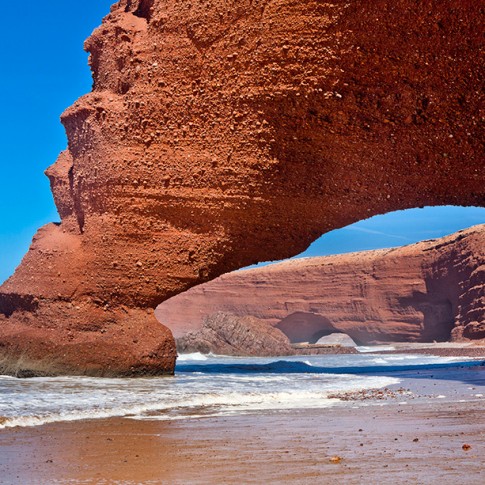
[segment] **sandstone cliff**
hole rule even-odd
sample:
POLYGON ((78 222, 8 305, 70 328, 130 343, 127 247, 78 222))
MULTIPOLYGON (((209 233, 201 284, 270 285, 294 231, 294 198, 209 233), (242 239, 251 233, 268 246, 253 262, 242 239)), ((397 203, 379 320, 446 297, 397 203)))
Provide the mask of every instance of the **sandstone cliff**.
POLYGON ((485 224, 446 237, 398 248, 315 258, 296 259, 269 266, 226 274, 215 280, 192 289, 165 302, 156 311, 158 318, 171 329, 176 337, 197 330, 207 316, 220 311, 240 316, 252 316, 280 329, 294 342, 316 342, 321 336, 336 332, 345 332, 359 343, 379 343, 389 341, 411 341, 422 342, 485 338, 485 224))
POLYGON ((152 309, 171 296, 224 273, 260 261, 294 256, 323 233, 378 213, 418 206, 444 204, 485 205, 482 137, 480 131, 483 10, 472 0, 367 0, 316 2, 312 0, 215 0, 209 3, 168 0, 119 0, 86 43, 93 75, 93 92, 82 97, 62 115, 69 146, 47 173, 62 222, 41 228, 15 274, 0 289, 0 371, 41 370, 47 373, 127 374, 172 373, 177 352, 170 332, 156 321, 152 309))

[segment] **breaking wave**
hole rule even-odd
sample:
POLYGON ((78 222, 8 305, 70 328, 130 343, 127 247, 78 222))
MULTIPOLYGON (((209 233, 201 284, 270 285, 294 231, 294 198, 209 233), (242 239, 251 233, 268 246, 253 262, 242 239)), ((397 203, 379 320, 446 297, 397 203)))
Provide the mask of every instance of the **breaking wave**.
POLYGON ((20 379, 0 375, 0 428, 20 426, 35 426, 55 422, 118 417, 141 419, 173 420, 308 408, 323 408, 336 405, 339 401, 329 397, 335 393, 385 387, 398 384, 402 376, 410 372, 477 366, 483 362, 461 359, 424 356, 400 356, 350 355, 271 358, 243 358, 225 357, 195 353, 179 356, 175 377, 167 378, 106 379, 83 377, 32 378, 20 379))

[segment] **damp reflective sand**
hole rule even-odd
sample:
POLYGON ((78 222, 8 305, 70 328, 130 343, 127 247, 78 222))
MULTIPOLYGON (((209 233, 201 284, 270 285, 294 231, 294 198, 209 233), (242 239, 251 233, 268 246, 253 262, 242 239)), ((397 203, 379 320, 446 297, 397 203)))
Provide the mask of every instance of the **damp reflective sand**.
POLYGON ((240 359, 194 355, 183 357, 179 362, 177 378, 169 379, 106 380, 78 378, 17 380, 9 378, 2 379, 2 416, 9 414, 7 426, 0 430, 0 483, 331 483, 392 483, 399 479, 405 483, 455 483, 466 474, 467 483, 483 483, 482 457, 485 451, 485 371, 479 360, 408 355, 366 355, 271 359, 240 359))

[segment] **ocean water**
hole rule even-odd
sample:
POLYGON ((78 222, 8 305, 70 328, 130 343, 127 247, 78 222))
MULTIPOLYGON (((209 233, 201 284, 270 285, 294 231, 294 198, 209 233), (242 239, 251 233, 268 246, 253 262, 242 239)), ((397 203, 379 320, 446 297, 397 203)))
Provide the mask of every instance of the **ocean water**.
POLYGON ((329 397, 333 393, 385 387, 399 384, 402 376, 430 369, 451 369, 461 366, 473 367, 482 363, 470 359, 416 355, 375 355, 364 353, 353 355, 299 356, 268 358, 241 358, 196 354, 181 355, 178 360, 175 377, 116 379, 77 377, 34 378, 20 379, 0 375, 0 428, 20 426, 34 426, 55 422, 114 417, 125 417, 133 419, 171 420, 263 412, 277 412, 290 409, 323 408, 342 403, 329 397))

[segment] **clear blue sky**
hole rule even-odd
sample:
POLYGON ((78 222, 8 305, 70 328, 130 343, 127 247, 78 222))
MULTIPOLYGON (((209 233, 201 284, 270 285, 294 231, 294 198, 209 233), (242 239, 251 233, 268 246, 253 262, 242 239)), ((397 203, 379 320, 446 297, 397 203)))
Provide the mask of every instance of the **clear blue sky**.
POLYGON ((2 54, 0 62, 0 231, 0 282, 11 274, 28 248, 32 237, 38 227, 59 219, 50 193, 48 179, 43 175, 44 170, 56 160, 58 153, 67 146, 64 130, 59 120, 60 114, 80 96, 90 91, 92 82, 86 54, 83 50, 83 42, 109 11, 112 0, 47 0, 45 1, 2 1, 2 54))
MULTIPOLYGON (((43 172, 66 146, 64 130, 58 117, 72 102, 91 88, 91 77, 83 47, 83 41, 100 22, 114 0, 48 0, 44 2, 2 2, 2 50, 0 88, 0 282, 11 274, 26 251, 37 228, 49 222, 59 220, 50 192, 48 181, 43 172)), ((435 208, 390 214, 364 221, 345 229, 327 234, 309 248, 305 255, 318 255, 400 245, 427 238, 437 237, 471 225, 485 222, 485 209, 435 208)))

